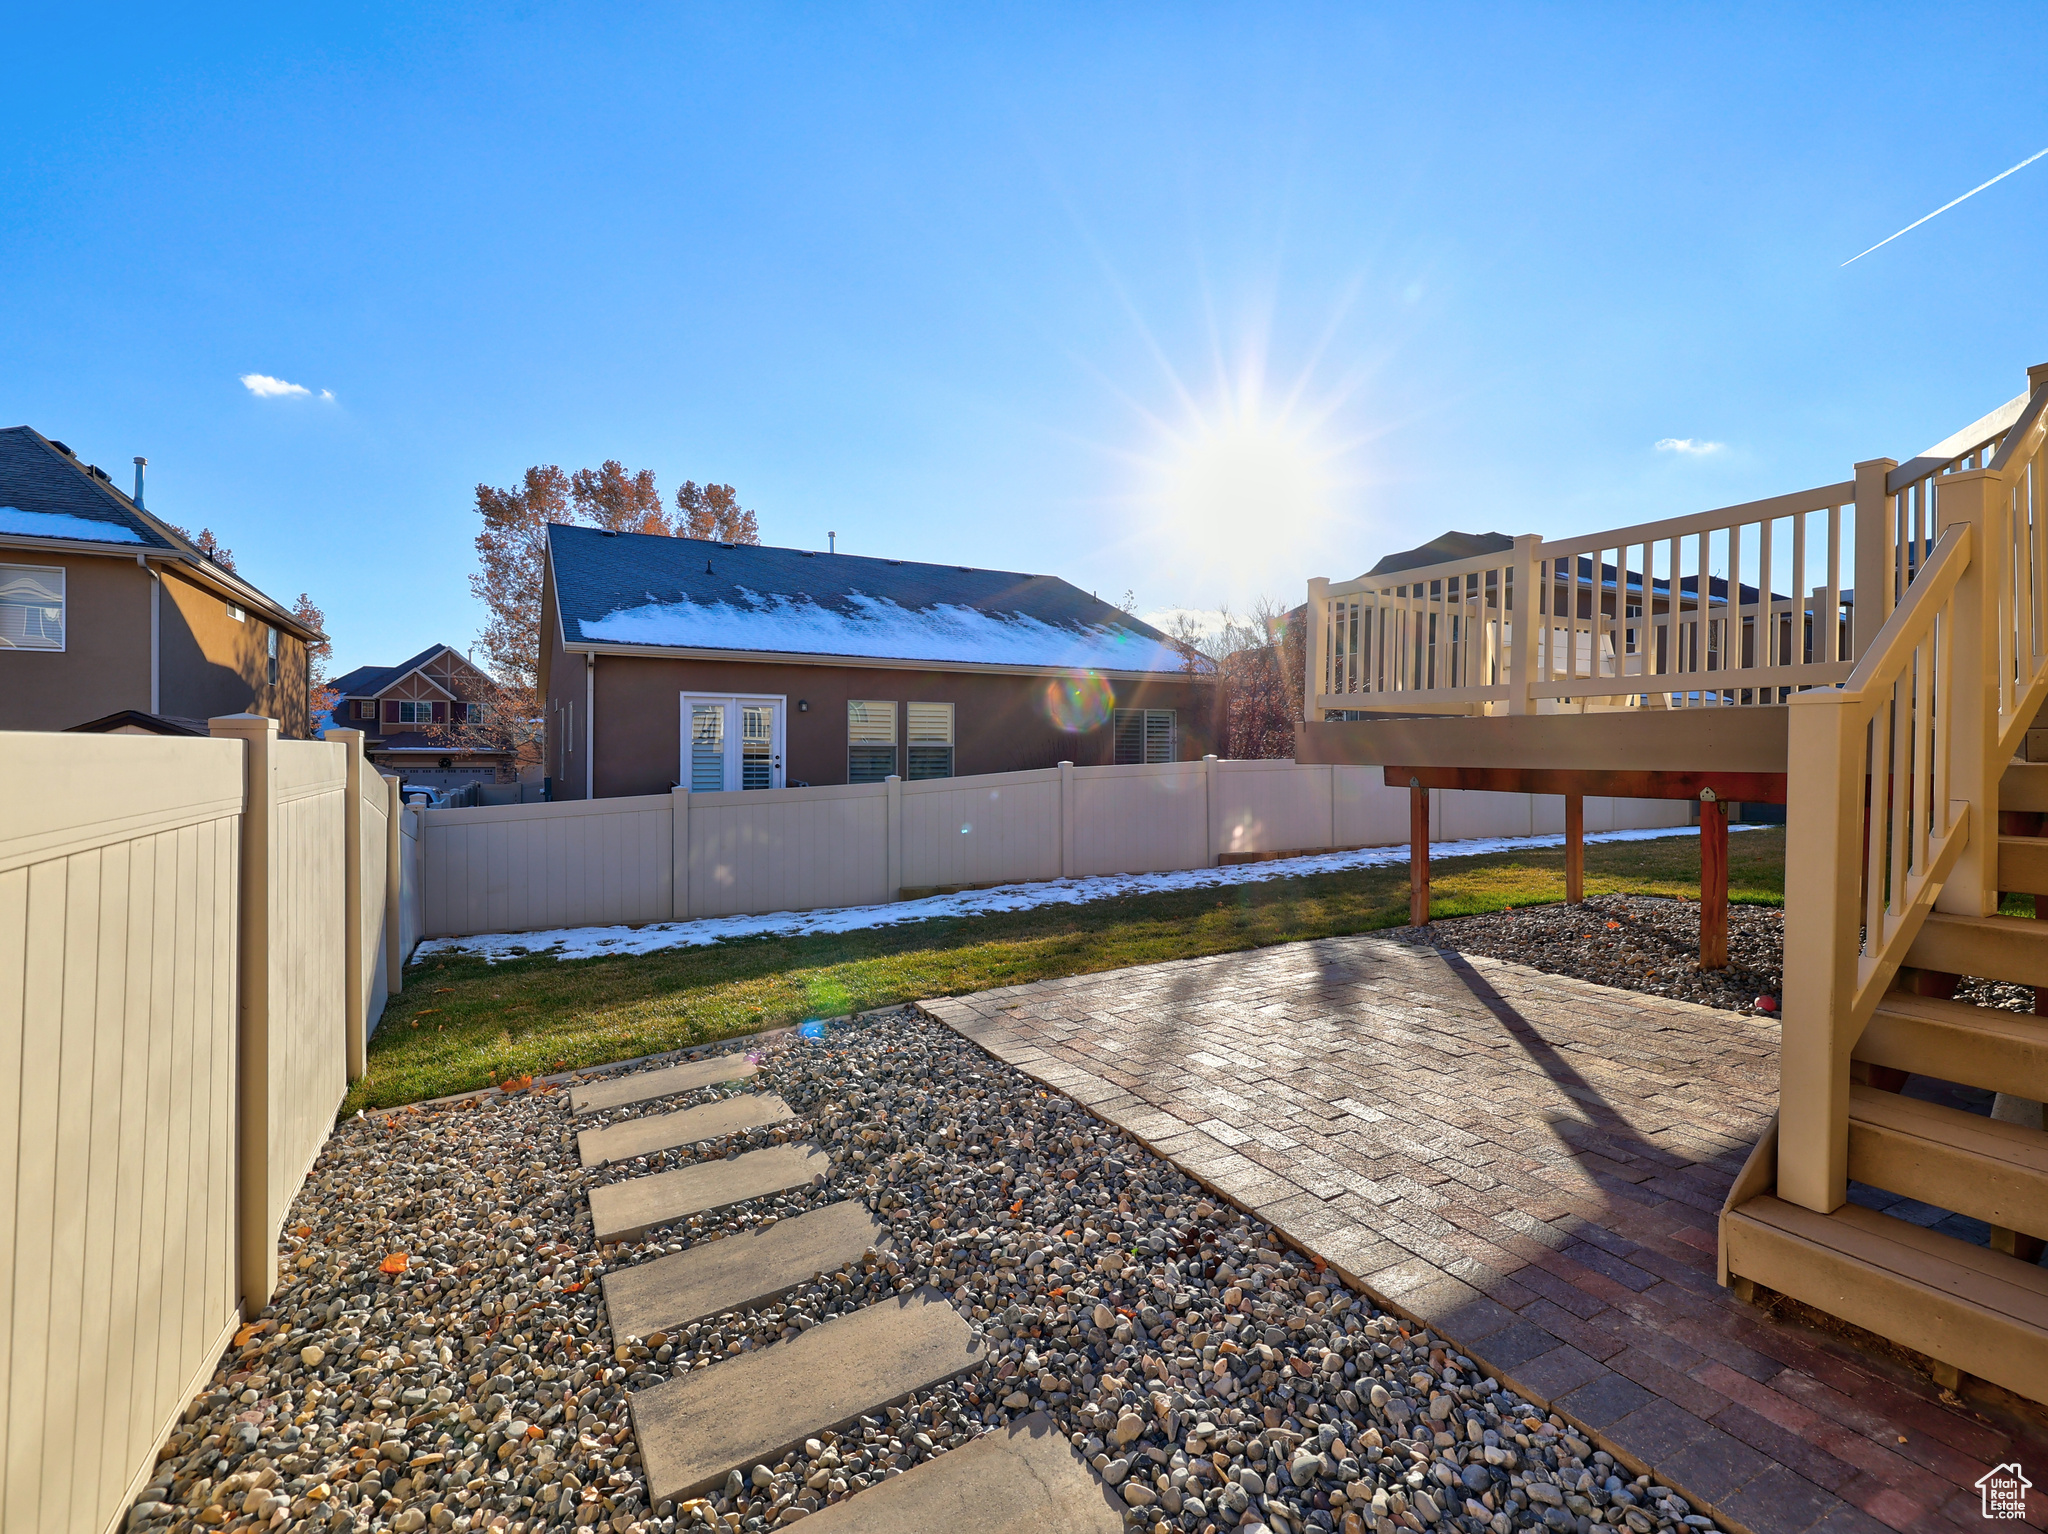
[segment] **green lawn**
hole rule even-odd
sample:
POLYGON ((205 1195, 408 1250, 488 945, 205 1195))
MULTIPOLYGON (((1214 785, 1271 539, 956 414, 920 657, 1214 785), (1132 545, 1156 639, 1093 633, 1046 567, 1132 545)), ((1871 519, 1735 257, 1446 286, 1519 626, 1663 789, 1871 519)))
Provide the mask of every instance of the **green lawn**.
MULTIPOLYGON (((498 1080, 633 1057, 819 1017, 938 995, 1401 925, 1409 912, 1406 869, 1398 867, 1266 881, 1232 888, 1157 894, 988 916, 943 919, 838 935, 752 939, 710 947, 563 962, 541 956, 497 964, 444 954, 410 967, 370 1046, 367 1075, 352 1090, 344 1109, 397 1105, 488 1085, 498 1080)), ((1553 902, 1564 896, 1561 849, 1438 860, 1432 866, 1433 914, 1443 917, 1553 902)), ((1586 890, 1697 896, 1699 864, 1696 838, 1588 846, 1586 890)), ((1732 901, 1782 904, 1784 835, 1773 827, 1730 836, 1732 901)))

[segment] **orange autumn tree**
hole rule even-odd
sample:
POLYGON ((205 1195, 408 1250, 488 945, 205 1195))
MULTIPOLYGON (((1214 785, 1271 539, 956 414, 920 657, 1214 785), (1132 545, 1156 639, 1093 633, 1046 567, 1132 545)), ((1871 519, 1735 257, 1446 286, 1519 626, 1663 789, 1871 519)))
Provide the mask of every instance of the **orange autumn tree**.
MULTIPOLYGON (((483 603, 489 616, 478 638, 482 661, 504 691, 488 725, 479 727, 516 748, 521 768, 539 763, 543 701, 538 694, 539 625, 547 525, 553 523, 594 526, 610 531, 759 543, 756 513, 741 509, 733 486, 686 483, 676 494, 676 516, 666 514, 651 470, 630 471, 613 459, 596 468, 566 473, 557 465, 530 466, 517 484, 503 488, 477 484, 474 503, 483 524, 475 540, 480 566, 469 578, 473 594, 483 603)), ((472 727, 456 726, 435 742, 461 746, 472 727)))

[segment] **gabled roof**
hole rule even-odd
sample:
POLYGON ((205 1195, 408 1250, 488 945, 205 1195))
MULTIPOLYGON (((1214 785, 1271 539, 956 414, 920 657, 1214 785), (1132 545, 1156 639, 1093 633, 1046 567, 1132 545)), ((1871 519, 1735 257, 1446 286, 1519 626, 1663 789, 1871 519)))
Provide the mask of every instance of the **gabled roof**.
POLYGON ((1056 577, 752 545, 735 545, 556 524, 548 528, 551 575, 565 645, 575 649, 649 649, 982 666, 1006 669, 1066 669, 1185 674, 1184 652, 1165 634, 1056 577))
POLYGON ((185 564, 231 594, 238 603, 259 610, 268 621, 302 638, 323 637, 245 579, 207 557, 198 547, 167 524, 136 505, 96 466, 84 464, 66 449, 29 426, 0 429, 0 546, 27 539, 56 544, 75 544, 81 552, 112 554, 154 554, 185 564))
POLYGON ((1449 531, 1413 549, 1383 557, 1367 574, 1374 576, 1460 560, 1482 554, 1496 553, 1512 549, 1515 541, 1510 537, 1496 532, 1474 534, 1455 531, 1449 531))
POLYGON ((436 644, 393 667, 361 666, 327 685, 340 697, 374 697, 452 647, 442 644, 436 644))

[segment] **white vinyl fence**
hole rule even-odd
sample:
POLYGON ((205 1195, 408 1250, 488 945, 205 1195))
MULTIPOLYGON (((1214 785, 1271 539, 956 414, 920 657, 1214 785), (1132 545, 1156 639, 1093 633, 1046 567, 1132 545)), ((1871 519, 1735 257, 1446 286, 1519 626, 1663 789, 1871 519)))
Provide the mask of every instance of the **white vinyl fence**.
MULTIPOLYGON (((1392 845, 1408 839, 1408 790, 1386 787, 1382 768, 1211 759, 1177 764, 1058 768, 961 778, 793 789, 667 794, 545 804, 406 811, 424 817, 424 936, 435 937, 649 922, 881 903, 916 890, 1208 867, 1227 856, 1392 845)), ((1562 797, 1452 791, 1432 794, 1432 837, 1445 840, 1562 832, 1562 797)), ((1689 809, 1683 802, 1587 798, 1587 831, 1683 825, 1689 809)))
POLYGON ((275 1293, 281 1221, 326 1137, 397 968, 385 938, 386 852, 397 783, 364 768, 356 731, 321 742, 279 741, 271 720, 240 715, 212 721, 212 740, 36 732, 0 732, 0 1530, 114 1531, 155 1465, 155 1452, 242 1319, 275 1293))

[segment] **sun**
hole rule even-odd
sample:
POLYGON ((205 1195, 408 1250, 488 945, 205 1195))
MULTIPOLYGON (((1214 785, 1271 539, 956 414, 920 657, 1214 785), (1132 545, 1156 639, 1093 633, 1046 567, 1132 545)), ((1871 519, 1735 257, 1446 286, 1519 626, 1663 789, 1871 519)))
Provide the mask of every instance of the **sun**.
POLYGON ((1319 553, 1338 505, 1342 449, 1323 438, 1321 414, 1267 404, 1253 379, 1220 390, 1208 403, 1187 402, 1183 420, 1164 430, 1144 458, 1150 479, 1146 541, 1166 554, 1165 563, 1179 578, 1244 598, 1282 582, 1290 592, 1319 553))

